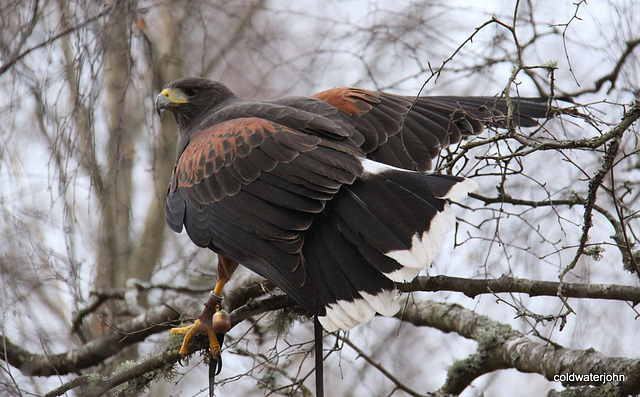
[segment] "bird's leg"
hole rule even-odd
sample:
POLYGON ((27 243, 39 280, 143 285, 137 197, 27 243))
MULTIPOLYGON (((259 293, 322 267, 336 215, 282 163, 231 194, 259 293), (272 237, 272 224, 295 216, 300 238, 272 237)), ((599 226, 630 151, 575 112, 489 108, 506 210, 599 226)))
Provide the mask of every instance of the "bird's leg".
POLYGON ((230 323, 227 314, 220 311, 222 299, 222 292, 225 285, 230 279, 238 264, 237 262, 230 260, 219 255, 218 258, 218 278, 215 286, 210 295, 200 316, 193 324, 185 327, 175 328, 171 329, 171 334, 184 334, 184 339, 179 353, 184 357, 192 352, 187 348, 195 336, 199 334, 206 334, 208 338, 212 357, 216 357, 219 353, 221 348, 218 341, 217 333, 226 333, 230 328, 230 323))

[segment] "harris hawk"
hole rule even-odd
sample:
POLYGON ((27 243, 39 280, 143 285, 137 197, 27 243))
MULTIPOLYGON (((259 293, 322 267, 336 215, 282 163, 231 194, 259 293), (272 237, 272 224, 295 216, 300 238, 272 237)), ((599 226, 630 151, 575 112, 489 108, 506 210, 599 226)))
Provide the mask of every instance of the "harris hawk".
MULTIPOLYGON (((446 199, 465 197, 477 184, 461 176, 426 174, 441 149, 483 129, 484 125, 507 127, 508 102, 505 98, 436 96, 426 97, 403 96, 357 88, 335 88, 307 97, 288 97, 270 101, 240 99, 223 84, 202 78, 188 77, 169 82, 155 100, 156 111, 169 110, 179 127, 178 155, 166 198, 165 217, 170 228, 179 233, 184 228, 195 244, 218 253, 218 279, 209 302, 219 302, 223 287, 239 263, 271 281, 318 319, 326 331, 347 330, 372 319, 376 312, 390 317, 400 309, 393 283, 409 282, 430 263, 434 254, 440 249, 444 234, 453 228, 456 219, 446 199)), ((546 101, 540 98, 513 98, 512 122, 523 127, 538 126, 536 119, 549 116, 546 101)), ((186 334, 180 352, 186 356, 190 340, 198 333, 208 334, 213 356, 220 352, 215 330, 210 319, 215 309, 206 305, 203 315, 191 326, 172 330, 186 334)))

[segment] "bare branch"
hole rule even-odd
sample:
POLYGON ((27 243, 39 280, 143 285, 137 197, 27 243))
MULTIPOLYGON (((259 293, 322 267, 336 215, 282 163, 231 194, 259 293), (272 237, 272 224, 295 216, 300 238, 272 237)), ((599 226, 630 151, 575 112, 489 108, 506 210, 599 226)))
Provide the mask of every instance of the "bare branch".
POLYGON ((401 284, 398 288, 403 292, 430 291, 459 291, 471 298, 483 294, 512 293, 522 293, 532 296, 556 296, 560 295, 566 298, 579 298, 617 300, 633 302, 634 305, 640 302, 640 287, 624 285, 584 283, 584 284, 524 279, 520 278, 510 277, 504 275, 497 279, 470 279, 440 275, 438 276, 419 276, 410 283, 401 284))
MULTIPOLYGON (((110 332, 99 338, 93 340, 79 348, 56 354, 35 354, 10 341, 5 335, 0 336, 6 347, 0 354, 0 358, 6 361, 14 367, 19 369, 23 374, 33 376, 49 376, 65 374, 83 369, 100 363, 107 358, 116 354, 126 347, 141 341, 150 335, 166 330, 180 319, 181 313, 168 305, 163 305, 154 308, 116 327, 117 332, 110 332)), ((185 298, 178 298, 171 304, 180 307, 184 307, 186 302, 185 298)))
POLYGON ((600 91, 605 82, 611 82, 611 85, 607 91, 609 94, 615 87, 621 70, 628 58, 633 52, 638 45, 640 45, 640 39, 633 39, 635 40, 630 40, 625 43, 626 48, 621 54, 616 63, 613 70, 595 81, 593 87, 576 92, 571 93, 571 96, 577 96, 589 93, 595 93, 600 91))
MULTIPOLYGON (((5 360, 26 374, 45 376, 59 375, 95 365, 104 360, 106 356, 114 354, 130 344, 140 341, 152 334, 164 331, 177 323, 181 317, 178 311, 168 306, 162 306, 118 327, 118 331, 88 343, 83 348, 56 355, 50 356, 51 362, 47 362, 47 356, 30 353, 4 338, 7 345, 6 354, 0 354, 0 358, 5 360)), ((111 376, 92 380, 92 386, 87 395, 99 396, 117 386, 162 368, 169 369, 182 358, 178 351, 180 342, 177 338, 164 351, 147 359, 140 363, 117 372, 111 376)), ((259 301, 252 301, 230 313, 233 327, 250 317, 272 311, 294 306, 295 302, 285 295, 279 295, 259 301)), ((58 396, 73 388, 85 385, 85 380, 73 380, 49 393, 50 396, 58 396)), ((195 339, 195 351, 208 349, 208 341, 204 339, 195 339)), ((182 297, 171 302, 177 307, 190 305, 182 297)), ((145 378, 148 383, 161 373, 145 378)))
POLYGON ((597 193, 604 178, 611 170, 614 165, 621 143, 622 136, 640 117, 640 102, 635 102, 630 108, 623 117, 620 123, 611 130, 613 134, 612 138, 609 142, 603 161, 603 164, 594 177, 590 179, 589 184, 588 196, 586 200, 583 221, 584 219, 582 234, 580 238, 579 247, 573 260, 562 271, 559 276, 560 281, 564 282, 564 276, 573 269, 584 252, 587 243, 589 231, 593 225, 592 214, 596 200, 597 193))
MULTIPOLYGON (((425 396, 407 387, 402 381, 397 378, 363 351, 350 340, 349 338, 343 337, 337 334, 337 338, 342 341, 354 350, 358 355, 364 359, 387 378, 394 383, 397 389, 401 390, 410 395, 416 397, 421 397, 425 396)), ((434 396, 430 392, 429 396, 434 396)))
POLYGON ((447 379, 448 390, 443 387, 440 392, 458 394, 474 380, 476 375, 513 367, 521 372, 541 374, 550 381, 554 380, 554 376, 568 373, 592 375, 592 379, 584 384, 602 385, 602 380, 594 375, 614 374, 625 375, 625 380, 612 385, 622 395, 640 393, 640 360, 620 357, 608 357, 592 349, 582 350, 564 348, 533 341, 509 326, 495 321, 486 316, 479 315, 458 305, 424 301, 412 301, 407 304, 406 310, 396 316, 415 325, 433 327, 445 332, 454 332, 465 338, 472 339, 478 342, 478 350, 488 357, 482 363, 487 366, 486 370, 470 373, 474 375, 465 379, 447 379))
POLYGON ((43 48, 51 44, 60 38, 83 28, 108 14, 111 10, 113 6, 108 6, 102 11, 94 16, 88 18, 84 21, 76 25, 67 28, 52 36, 48 39, 19 53, 15 54, 0 66, 0 76, 16 63, 30 53, 38 49, 43 48))

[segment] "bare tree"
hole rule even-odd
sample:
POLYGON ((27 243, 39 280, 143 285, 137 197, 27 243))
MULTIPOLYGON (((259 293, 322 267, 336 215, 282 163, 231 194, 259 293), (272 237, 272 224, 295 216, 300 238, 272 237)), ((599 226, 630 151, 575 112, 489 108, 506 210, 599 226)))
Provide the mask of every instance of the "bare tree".
MULTIPOLYGON (((640 372, 637 304, 640 300, 639 200, 639 86, 637 14, 633 2, 587 3, 516 2, 503 9, 484 9, 471 2, 462 9, 428 2, 291 2, 248 0, 237 2, 109 0, 7 1, 0 6, 0 228, 3 252, 0 257, 2 369, 0 389, 11 395, 202 395, 207 388, 206 345, 184 363, 176 350, 180 343, 165 331, 196 315, 215 277, 214 255, 192 246, 187 236, 165 232, 163 211, 166 188, 174 162, 176 133, 173 122, 156 117, 151 103, 163 84, 183 75, 202 75, 223 81, 242 96, 266 98, 285 94, 308 95, 330 86, 357 85, 411 95, 438 94, 516 96, 543 96, 565 113, 534 128, 491 129, 442 153, 434 171, 472 177, 482 188, 457 205, 458 226, 428 272, 400 288, 405 308, 393 319, 379 318, 350 332, 324 335, 325 388, 329 395, 421 396, 432 395, 617 395, 640 394, 640 372)), ((241 271, 227 288, 225 304, 234 321, 223 351, 224 367, 217 384, 221 395, 313 395, 312 325, 307 314, 265 280, 241 271)))

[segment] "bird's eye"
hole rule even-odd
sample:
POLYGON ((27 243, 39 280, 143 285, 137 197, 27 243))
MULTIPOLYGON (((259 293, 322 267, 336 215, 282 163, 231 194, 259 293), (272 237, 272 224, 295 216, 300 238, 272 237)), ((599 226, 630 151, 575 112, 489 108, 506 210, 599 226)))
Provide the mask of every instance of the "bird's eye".
POLYGON ((191 88, 188 88, 184 89, 184 92, 187 96, 192 97, 196 96, 198 92, 197 91, 196 89, 191 88))

